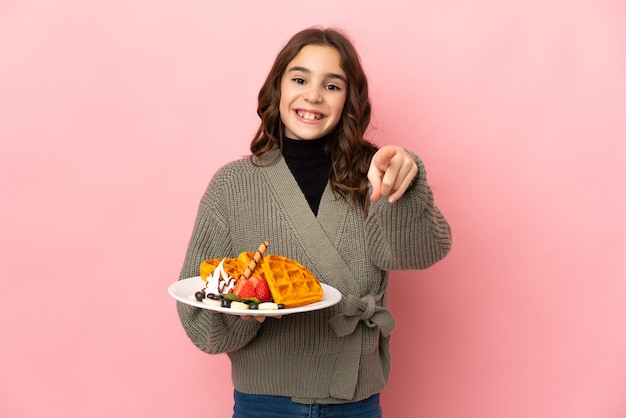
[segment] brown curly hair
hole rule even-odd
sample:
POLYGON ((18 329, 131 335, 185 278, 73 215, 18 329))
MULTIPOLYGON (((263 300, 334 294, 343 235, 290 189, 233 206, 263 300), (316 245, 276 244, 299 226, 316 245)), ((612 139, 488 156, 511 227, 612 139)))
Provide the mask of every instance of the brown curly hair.
POLYGON ((340 53, 340 65, 347 77, 347 91, 341 119, 327 141, 325 151, 331 163, 329 182, 332 190, 345 198, 349 197, 352 202, 360 205, 366 212, 369 205, 367 173, 371 159, 377 149, 375 145, 365 139, 364 135, 370 123, 371 107, 368 91, 368 82, 357 52, 349 38, 338 29, 330 28, 323 29, 314 27, 303 30, 294 35, 280 51, 258 95, 257 113, 262 121, 250 145, 250 150, 254 156, 261 157, 277 147, 282 150, 282 141, 284 129, 279 110, 281 81, 287 66, 306 45, 321 45, 334 47, 340 53))

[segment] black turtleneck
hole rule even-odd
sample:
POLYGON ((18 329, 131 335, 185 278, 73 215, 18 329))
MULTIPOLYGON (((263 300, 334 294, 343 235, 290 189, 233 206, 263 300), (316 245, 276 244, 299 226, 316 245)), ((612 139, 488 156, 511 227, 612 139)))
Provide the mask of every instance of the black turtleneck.
POLYGON ((327 141, 328 137, 324 137, 316 140, 295 140, 287 138, 283 138, 283 155, 289 168, 301 189, 311 209, 316 216, 319 208, 320 201, 328 180, 331 165, 324 151, 324 147, 327 141))

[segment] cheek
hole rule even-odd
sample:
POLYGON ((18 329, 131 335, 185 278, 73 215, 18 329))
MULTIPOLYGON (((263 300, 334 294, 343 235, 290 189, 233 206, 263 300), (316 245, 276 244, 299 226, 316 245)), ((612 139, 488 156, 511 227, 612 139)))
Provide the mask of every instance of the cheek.
POLYGON ((281 89, 279 103, 279 107, 281 111, 286 110, 289 108, 290 104, 293 100, 293 93, 291 92, 289 88, 285 88, 284 86, 281 86, 281 89))
POLYGON ((283 125, 287 123, 286 118, 286 117, 288 113, 288 108, 284 107, 283 103, 281 101, 279 108, 279 113, 280 121, 281 121, 283 125))
POLYGON ((279 102, 279 111, 282 117, 284 113, 288 112, 288 108, 289 106, 288 101, 284 94, 281 94, 279 102))

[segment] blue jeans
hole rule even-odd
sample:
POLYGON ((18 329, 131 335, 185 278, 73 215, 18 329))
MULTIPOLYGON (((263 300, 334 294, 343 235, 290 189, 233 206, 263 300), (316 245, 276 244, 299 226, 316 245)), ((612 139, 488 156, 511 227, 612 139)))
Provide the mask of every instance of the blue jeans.
POLYGON ((382 418, 382 410, 380 406, 380 398, 379 394, 374 395, 367 399, 358 402, 342 404, 302 404, 294 402, 289 397, 268 395, 256 395, 243 393, 235 390, 234 395, 235 404, 233 418, 382 418))

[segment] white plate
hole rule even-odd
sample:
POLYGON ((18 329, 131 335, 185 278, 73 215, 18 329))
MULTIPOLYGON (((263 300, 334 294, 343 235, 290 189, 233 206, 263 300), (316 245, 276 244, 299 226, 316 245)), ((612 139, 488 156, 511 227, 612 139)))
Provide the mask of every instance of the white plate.
POLYGON ((295 313, 305 312, 323 309, 334 305, 340 302, 342 297, 341 293, 335 288, 325 284, 321 283, 323 290, 323 297, 321 301, 298 307, 272 310, 261 310, 237 309, 213 306, 197 301, 194 296, 196 292, 202 290, 206 283, 198 276, 190 278, 183 279, 170 285, 168 289, 169 294, 175 299, 185 304, 218 312, 242 316, 243 315, 266 316, 282 316, 295 313))

